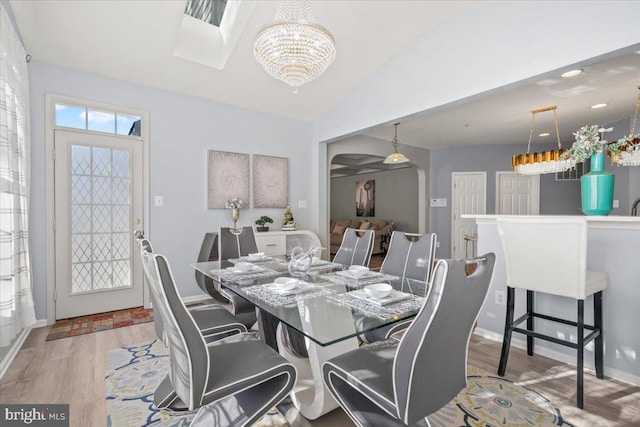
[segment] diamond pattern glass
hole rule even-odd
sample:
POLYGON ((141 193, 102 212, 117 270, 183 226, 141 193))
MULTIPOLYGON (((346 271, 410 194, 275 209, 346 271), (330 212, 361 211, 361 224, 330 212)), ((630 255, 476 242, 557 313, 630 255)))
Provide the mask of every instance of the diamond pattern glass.
POLYGON ((131 158, 128 150, 79 146, 73 145, 71 149, 71 242, 72 274, 71 293, 83 293, 131 286, 131 185, 130 178, 131 158))

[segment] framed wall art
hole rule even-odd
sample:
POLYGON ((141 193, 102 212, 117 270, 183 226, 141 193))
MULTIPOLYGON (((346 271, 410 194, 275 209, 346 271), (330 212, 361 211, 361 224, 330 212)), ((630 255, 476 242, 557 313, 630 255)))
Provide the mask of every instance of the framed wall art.
POLYGON ((253 155, 253 207, 258 208, 284 208, 289 205, 288 198, 288 158, 258 155, 253 155))
POLYGON ((356 217, 375 217, 375 180, 369 180, 367 181, 360 181, 356 182, 356 217))
POLYGON ((224 208, 226 201, 236 197, 240 199, 245 203, 245 207, 249 207, 249 185, 250 181, 249 154, 209 150, 208 153, 208 209, 224 208))

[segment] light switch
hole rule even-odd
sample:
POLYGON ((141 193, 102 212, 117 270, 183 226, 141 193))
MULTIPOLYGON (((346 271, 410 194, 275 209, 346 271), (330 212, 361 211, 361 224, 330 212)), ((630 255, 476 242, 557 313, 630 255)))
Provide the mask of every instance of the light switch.
POLYGON ((433 207, 446 207, 447 205, 447 199, 445 198, 433 198, 435 199, 430 199, 430 206, 433 207))
POLYGON ((163 196, 159 195, 156 195, 154 200, 154 204, 156 207, 160 207, 163 206, 163 196))
POLYGON ((305 200, 299 200, 298 203, 298 208, 307 208, 307 201, 305 200))

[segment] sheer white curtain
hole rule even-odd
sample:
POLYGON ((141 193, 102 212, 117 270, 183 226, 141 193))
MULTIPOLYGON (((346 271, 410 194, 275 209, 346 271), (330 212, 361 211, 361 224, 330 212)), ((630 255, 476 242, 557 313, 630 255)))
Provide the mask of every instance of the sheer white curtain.
POLYGON ((30 135, 29 124, 29 95, 26 53, 4 8, 0 3, 0 347, 9 346, 23 329, 35 323, 29 248, 29 227, 28 220, 30 175, 29 166, 30 135))

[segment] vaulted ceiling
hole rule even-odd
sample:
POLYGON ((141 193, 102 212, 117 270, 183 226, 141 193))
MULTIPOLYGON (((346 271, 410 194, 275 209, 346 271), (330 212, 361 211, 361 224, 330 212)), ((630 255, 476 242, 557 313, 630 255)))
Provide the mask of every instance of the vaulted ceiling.
MULTIPOLYGON (((253 41, 260 28, 270 23, 276 13, 277 1, 228 1, 241 6, 234 33, 227 37, 229 44, 192 44, 183 37, 185 0, 140 1, 27 1, 11 0, 11 5, 25 47, 35 60, 208 99, 258 111, 310 122, 317 119, 420 35, 443 26, 460 15, 477 13, 482 8, 499 7, 501 2, 481 1, 331 1, 317 0, 310 3, 317 22, 332 32, 336 40, 338 54, 334 64, 316 80, 303 86, 298 94, 293 94, 291 88, 269 76, 253 57, 253 41), (218 53, 219 48, 228 54, 221 69, 206 64, 212 52, 218 53), (201 61, 183 59, 185 50, 189 51, 187 57, 202 56, 201 61)), ((565 143, 572 139, 571 133, 584 124, 607 124, 631 116, 640 81, 640 44, 624 51, 576 64, 566 64, 583 68, 585 73, 570 79, 561 79, 558 71, 505 88, 501 88, 427 112, 417 112, 410 118, 400 118, 399 136, 401 143, 427 148, 453 145, 527 143, 532 109, 554 104, 558 106, 558 116, 561 138, 565 143), (588 108, 595 103, 609 103, 606 108, 595 110, 588 108)), ((536 117, 537 124, 534 142, 554 140, 551 115, 536 117), (550 137, 538 138, 537 133, 550 132, 550 137)), ((364 133, 389 142, 393 135, 393 125, 381 125, 364 133)), ((433 58, 441 66, 446 66, 446 58, 433 58)))

